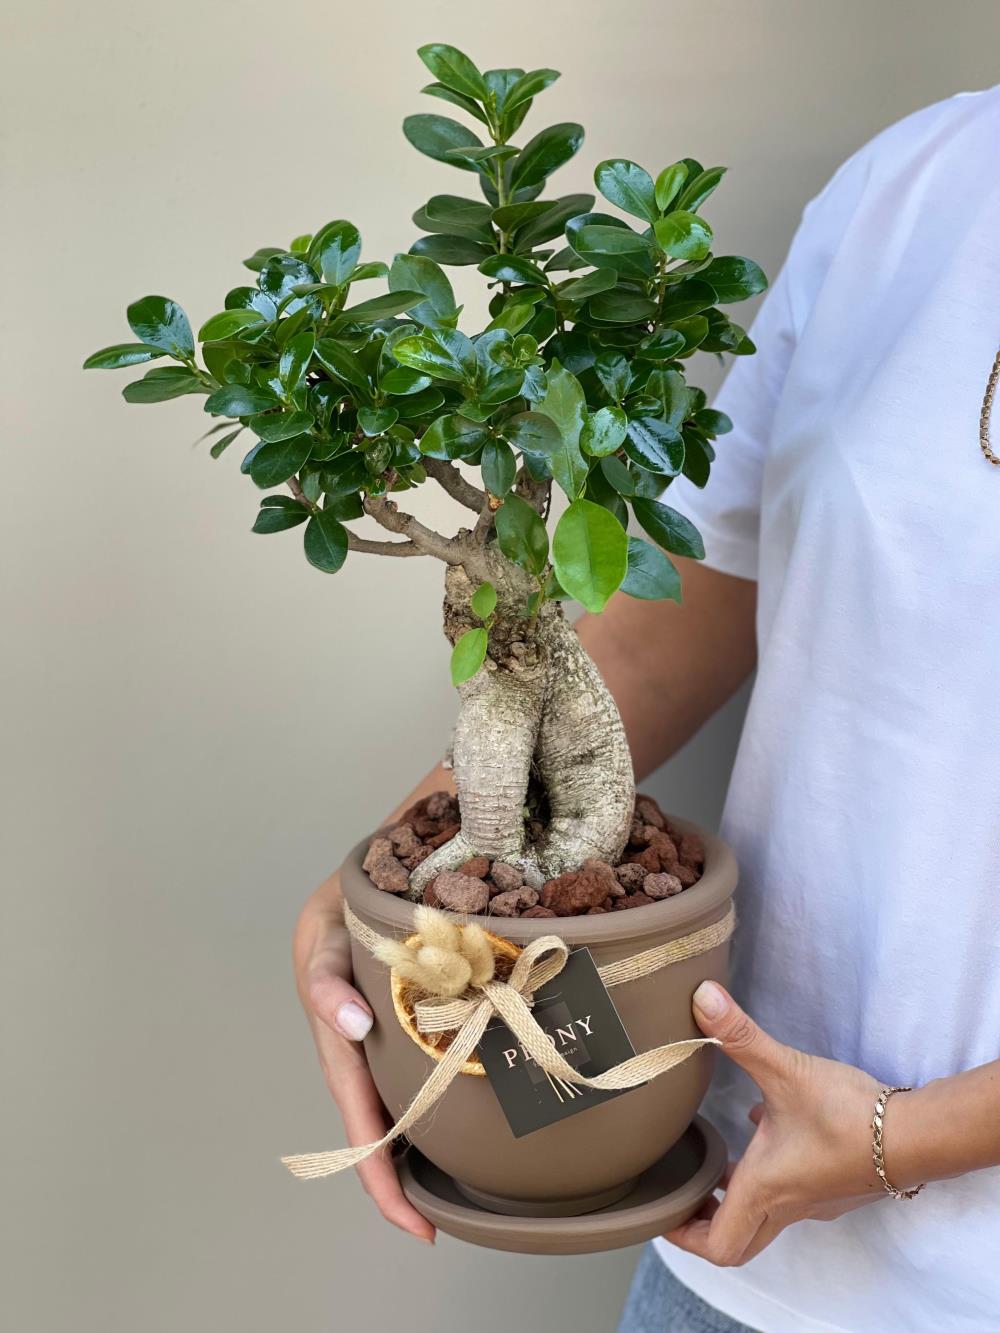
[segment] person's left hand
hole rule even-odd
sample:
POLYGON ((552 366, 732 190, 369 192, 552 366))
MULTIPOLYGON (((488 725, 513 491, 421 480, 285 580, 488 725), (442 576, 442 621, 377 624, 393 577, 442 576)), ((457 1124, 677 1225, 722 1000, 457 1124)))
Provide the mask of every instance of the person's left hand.
POLYGON ((695 1217, 665 1235, 673 1244, 721 1266, 741 1265, 759 1253, 787 1226, 804 1218, 830 1220, 865 1203, 886 1197, 873 1167, 871 1121, 880 1086, 871 1076, 852 1066, 809 1055, 780 1043, 761 1030, 722 987, 706 981, 695 994, 694 1015, 703 1033, 720 1038, 723 1051, 749 1074, 764 1097, 748 1113, 756 1129, 743 1157, 729 1168, 720 1187, 726 1192, 721 1202, 712 1196, 695 1217))

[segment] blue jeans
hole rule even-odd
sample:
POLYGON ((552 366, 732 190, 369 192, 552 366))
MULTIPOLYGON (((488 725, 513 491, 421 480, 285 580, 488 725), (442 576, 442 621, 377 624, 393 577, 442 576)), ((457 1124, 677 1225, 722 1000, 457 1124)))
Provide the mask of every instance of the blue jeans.
POLYGON ((708 1305, 675 1278, 651 1245, 647 1245, 642 1254, 626 1299, 617 1333, 755 1333, 750 1327, 732 1319, 708 1305))

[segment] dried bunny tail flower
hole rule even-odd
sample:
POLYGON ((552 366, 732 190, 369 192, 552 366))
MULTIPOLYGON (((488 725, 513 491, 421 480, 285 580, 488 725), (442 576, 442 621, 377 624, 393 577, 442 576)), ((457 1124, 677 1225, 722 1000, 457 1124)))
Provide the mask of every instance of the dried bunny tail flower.
POLYGON ((400 972, 404 975, 409 976, 407 970, 415 957, 414 952, 404 941, 390 938, 376 936, 372 948, 374 955, 387 966, 400 972))
POLYGON ((460 927, 443 912, 425 905, 418 905, 414 912, 414 925, 422 943, 457 952, 460 947, 460 927))
POLYGON ((461 952, 470 965, 470 981, 473 986, 483 986, 493 978, 495 971, 495 955, 487 933, 479 925, 468 924, 461 931, 461 952))
POLYGON ((429 994, 446 998, 454 998, 463 994, 468 987, 472 970, 470 964, 459 952, 432 945, 423 945, 416 955, 416 965, 422 975, 421 983, 429 994))

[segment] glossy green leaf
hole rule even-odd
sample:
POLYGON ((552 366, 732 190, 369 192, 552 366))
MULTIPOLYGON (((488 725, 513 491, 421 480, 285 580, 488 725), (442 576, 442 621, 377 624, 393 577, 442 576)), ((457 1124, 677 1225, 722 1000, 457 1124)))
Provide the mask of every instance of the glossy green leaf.
POLYGON ((476 170, 471 164, 463 160, 448 157, 449 150, 456 148, 482 148, 482 142, 475 134, 460 123, 449 118, 433 114, 415 114, 405 118, 403 122, 404 135, 417 150, 435 160, 446 162, 465 170, 476 170))
POLYGON ((389 286, 391 291, 407 290, 420 292, 425 297, 424 301, 410 309, 410 316, 421 324, 433 326, 453 315, 455 311, 454 293, 450 281, 439 265, 429 258, 417 255, 397 254, 389 271, 389 286))
POLYGON ((685 344, 684 334, 670 328, 658 330, 640 344, 637 354, 646 361, 663 362, 672 360, 684 350, 685 344))
POLYGON ((605 508, 588 500, 578 499, 563 513, 555 529, 552 546, 553 565, 560 585, 589 611, 600 612, 624 579, 627 569, 628 545, 626 532, 619 521, 605 508))
POLYGON ((600 470, 608 485, 617 493, 623 496, 630 497, 635 493, 635 486, 633 477, 629 469, 621 459, 614 455, 610 455, 601 459, 600 470))
POLYGON ((549 542, 544 522, 532 506, 512 491, 506 497, 495 517, 498 543, 502 552, 507 558, 536 576, 542 573, 548 560, 549 542))
POLYGON ((450 329, 429 329, 423 334, 404 338, 394 345, 393 354, 400 363, 439 380, 471 384, 475 382, 478 364, 474 345, 468 337, 459 331, 450 329))
POLYGON ((715 258, 709 266, 702 271, 701 277, 713 287, 720 303, 725 304, 738 302, 764 291, 767 286, 767 279, 763 271, 754 261, 736 256, 721 256, 715 258))
POLYGON ((697 427, 711 437, 730 433, 733 429, 733 422, 728 415, 720 411, 705 408, 695 412, 694 420, 697 427))
POLYGON ((595 296, 588 304, 588 313, 593 319, 611 323, 628 324, 649 321, 657 315, 657 302, 638 293, 619 288, 595 296))
POLYGON ((673 325, 674 330, 682 335, 685 341, 684 352, 690 352, 704 342, 708 335, 709 327, 707 319, 702 315, 697 315, 678 320, 674 320, 673 325))
POLYGON ((212 317, 202 325, 198 335, 199 342, 207 342, 228 339, 238 335, 243 328, 264 323, 264 317, 258 310, 251 308, 236 308, 224 311, 212 317))
POLYGON ((683 475, 700 488, 704 488, 709 479, 712 459, 707 451, 712 447, 695 432, 684 430, 685 456, 683 475))
POLYGON ((286 254, 279 254, 268 260, 260 272, 258 283, 261 291, 289 313, 301 308, 309 301, 309 297, 292 299, 295 287, 316 283, 320 276, 317 270, 300 258, 286 254))
POLYGON ((205 411, 213 415, 233 417, 249 416, 277 405, 277 398, 272 391, 236 384, 226 385, 215 391, 207 398, 204 407, 205 411))
POLYGON ((600 163, 595 170, 594 179, 597 188, 606 199, 624 211, 647 222, 654 222, 659 216, 655 198, 653 179, 645 170, 633 162, 622 159, 610 159, 600 163))
POLYGON ((509 112, 538 95, 560 77, 559 71, 551 69, 537 69, 523 75, 510 87, 503 104, 504 111, 509 112))
POLYGON ((650 373, 643 390, 644 396, 656 399, 658 406, 658 413, 673 429, 679 429, 690 409, 692 395, 682 374, 674 368, 661 369, 657 368, 650 373))
POLYGON ((518 228, 516 241, 520 250, 532 249, 562 235, 564 227, 570 219, 586 213, 594 204, 594 196, 587 194, 573 194, 556 199, 545 213, 518 228))
POLYGON ((484 444, 481 461, 481 469, 483 482, 488 491, 499 497, 504 497, 513 485, 516 475, 516 461, 513 451, 505 441, 490 439, 484 444))
POLYGON ((593 368, 603 388, 615 403, 620 403, 628 392, 633 376, 627 357, 618 351, 608 350, 599 354, 594 360, 593 368))
POLYGON ((357 414, 359 427, 367 437, 376 437, 388 431, 396 422, 399 418, 399 411, 394 407, 373 408, 369 407, 360 407, 357 414))
POLYGON ((314 236, 307 251, 309 261, 322 275, 325 282, 338 287, 344 284, 353 274, 361 254, 361 240, 358 230, 352 223, 342 218, 325 224, 314 236))
POLYGON ((191 371, 183 367, 165 367, 151 370, 141 379, 126 385, 122 391, 122 395, 126 402, 134 404, 146 404, 166 401, 201 390, 201 384, 191 371))
POLYGON ((685 260, 696 260, 704 258, 711 250, 713 234, 708 224, 694 213, 675 210, 654 222, 653 230, 658 246, 668 257, 685 260))
POLYGON ((488 645, 488 635, 485 629, 479 627, 466 630, 455 643, 451 656, 450 664, 452 683, 457 687, 475 676, 481 668, 485 659, 488 645))
POLYGON ((268 497, 263 501, 252 528, 253 533, 269 534, 287 530, 299 525, 309 519, 309 512, 305 506, 293 497, 274 496, 268 497))
POLYGON ((370 391, 370 383, 365 371, 356 354, 343 344, 332 339, 324 338, 316 343, 315 356, 326 369, 346 384, 362 390, 367 397, 370 391))
POLYGON ((491 278, 506 282, 511 282, 548 287, 548 280, 543 272, 529 260, 508 254, 497 254, 491 256, 479 264, 479 271, 491 278))
POLYGON ((580 447, 585 454, 596 457, 602 457, 615 453, 621 446, 625 438, 628 422, 625 412, 618 406, 606 406, 587 416, 580 435, 580 447))
POLYGON ((489 204, 459 196, 445 194, 434 196, 413 215, 413 222, 422 229, 433 232, 458 235, 492 245, 494 237, 491 224, 492 210, 489 204))
POLYGON ((447 87, 479 101, 485 101, 489 94, 483 76, 471 59, 455 47, 444 44, 433 43, 419 47, 417 54, 436 79, 447 87))
POLYGON ((686 184, 676 204, 677 209, 693 212, 697 211, 700 206, 715 190, 725 174, 727 169, 723 167, 715 167, 706 170, 697 175, 686 184))
POLYGON ((481 620, 486 622, 493 613, 497 604, 497 591, 491 582, 484 581, 477 587, 470 600, 471 610, 481 620))
POLYGON ((337 333, 349 324, 368 325, 385 320, 419 305, 423 299, 421 291, 397 290, 370 299, 345 309, 334 321, 333 329, 337 333))
POLYGON ((418 238, 409 249, 411 254, 428 258, 434 262, 455 265, 467 265, 478 264, 493 252, 490 246, 458 235, 435 234, 418 238))
POLYGON ((166 354, 164 349, 143 344, 118 344, 103 349, 90 355, 83 363, 83 369, 99 368, 106 369, 116 369, 144 363, 161 357, 166 354))
POLYGON ((617 271, 612 268, 597 268, 592 272, 564 283, 558 290, 558 300, 582 301, 615 287, 618 281, 617 271))
POLYGON ((621 587, 622 591, 635 598, 645 600, 673 600, 679 603, 681 599, 681 579, 676 568, 663 551, 639 538, 628 537, 628 569, 621 587))
POLYGON ((527 223, 543 216, 556 206, 555 201, 549 200, 535 200, 514 204, 510 204, 494 209, 491 214, 491 223, 504 232, 510 233, 527 223))
POLYGON ((489 438, 490 431, 480 423, 458 414, 445 414, 435 420, 424 432, 419 441, 420 452, 426 456, 442 459, 453 460, 468 457, 484 446, 489 438))
POLYGON ((704 545, 700 534, 691 521, 672 508, 655 500, 638 498, 633 501, 633 511, 637 520, 649 536, 660 546, 673 554, 699 559, 704 559, 704 545))
POLYGON ((348 549, 348 534, 332 510, 325 509, 310 518, 304 534, 304 548, 306 557, 310 564, 324 572, 337 572, 345 561, 348 549))
POLYGON ((511 189, 516 190, 540 184, 555 170, 573 157, 583 143, 584 131, 581 125, 574 123, 560 123, 542 131, 527 143, 513 163, 510 176, 511 189))
POLYGON ((253 416, 248 423, 251 430, 264 442, 273 442, 298 436, 308 432, 313 424, 313 413, 306 411, 283 411, 253 416))
POLYGON ((420 90, 426 94, 448 102, 462 109, 485 125, 489 126, 489 120, 483 109, 477 104, 473 98, 457 91, 440 82, 435 82, 425 86, 420 90))
POLYGON ((310 329, 293 336, 283 348, 279 361, 279 377, 289 391, 294 391, 303 381, 315 348, 316 340, 314 332, 310 329))
POLYGON ((194 352, 194 342, 188 318, 181 307, 171 299, 161 296, 151 295, 132 303, 127 310, 127 318, 131 330, 142 343, 159 348, 171 355, 182 358, 192 356, 194 352))
POLYGON ((588 468, 580 450, 580 436, 586 415, 586 403, 584 391, 577 378, 555 360, 547 373, 547 392, 538 405, 538 412, 552 420, 560 433, 558 443, 547 456, 548 463, 557 482, 571 500, 579 495, 585 481, 588 468))
POLYGON ((653 246, 649 238, 638 234, 629 228, 598 224, 585 224, 573 237, 571 243, 573 248, 583 259, 597 267, 609 267, 626 276, 649 278, 653 272, 653 246))
POLYGON ((679 162, 666 168, 657 176, 654 188, 655 200, 657 206, 661 213, 665 213, 673 203, 685 181, 688 173, 685 163, 679 162))
POLYGON ((562 439, 560 428, 553 419, 539 411, 527 411, 510 417, 500 428, 508 440, 517 448, 528 454, 548 458, 561 447, 562 439))
POLYGON ((309 457, 312 445, 311 436, 302 435, 273 443, 262 444, 256 452, 249 467, 249 473, 256 485, 262 489, 268 489, 282 484, 299 471, 309 457))
POLYGON ((676 428, 657 418, 646 416, 629 421, 624 446, 626 454, 639 465, 662 476, 671 477, 679 475, 683 466, 684 448, 682 436, 676 428))
POLYGON ((714 307, 717 298, 714 288, 699 277, 692 277, 667 288, 661 308, 661 323, 669 324, 680 318, 686 318, 714 307))
POLYGON ((214 459, 218 459, 222 454, 242 432, 243 427, 238 427, 215 441, 210 448, 210 456, 214 459))
POLYGON ((406 367, 392 366, 380 375, 379 386, 382 391, 394 396, 407 396, 415 394, 427 388, 431 383, 431 377, 406 367))

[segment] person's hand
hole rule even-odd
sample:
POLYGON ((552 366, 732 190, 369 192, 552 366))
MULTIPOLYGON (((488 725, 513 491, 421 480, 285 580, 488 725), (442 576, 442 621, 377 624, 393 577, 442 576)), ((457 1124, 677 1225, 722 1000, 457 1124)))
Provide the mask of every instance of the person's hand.
MULTIPOLYGON (((721 1185, 725 1192, 721 1202, 712 1197, 697 1215, 665 1236, 675 1245, 721 1266, 741 1265, 759 1253, 789 1224, 804 1219, 831 1220, 863 1204, 887 1197, 873 1168, 871 1120, 880 1085, 866 1073, 850 1065, 809 1055, 777 1042, 758 1027, 721 986, 706 981, 695 994, 694 1015, 704 1034, 720 1038, 723 1051, 750 1075, 764 1097, 748 1113, 756 1129, 743 1157, 730 1167, 721 1185)), ((889 1163, 889 1175, 898 1189, 917 1182, 894 1179, 889 1163)))
MULTIPOLYGON (((311 1028, 327 1085, 340 1111, 350 1145, 358 1146, 380 1139, 390 1126, 370 1073, 361 1042, 372 1026, 373 1017, 367 1002, 351 984, 351 960, 338 872, 329 878, 306 902, 296 926, 293 954, 297 988, 311 1028)), ((434 1242, 434 1226, 415 1210, 404 1195, 391 1160, 384 1152, 374 1154, 356 1168, 367 1192, 388 1221, 422 1241, 434 1242)))

